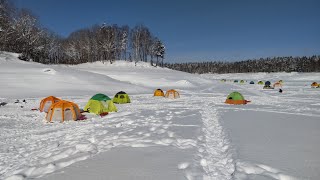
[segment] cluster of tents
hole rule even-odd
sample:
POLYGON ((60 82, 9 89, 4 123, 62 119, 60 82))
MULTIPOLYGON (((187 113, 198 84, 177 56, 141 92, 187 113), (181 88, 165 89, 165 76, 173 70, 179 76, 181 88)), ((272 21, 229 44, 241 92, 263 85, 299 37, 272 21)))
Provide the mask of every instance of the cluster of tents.
MULTIPOLYGON (((85 106, 84 109, 80 109, 78 105, 73 102, 68 101, 60 99, 56 97, 52 96, 47 97, 41 100, 39 110, 42 112, 46 112, 46 119, 48 122, 57 121, 63 122, 66 120, 80 120, 86 118, 80 113, 87 112, 99 115, 105 115, 111 112, 118 112, 117 108, 114 103, 119 104, 123 104, 131 102, 130 98, 128 94, 122 91, 116 93, 113 99, 104 94, 97 94, 91 97, 85 106)), ((225 101, 226 104, 232 104, 237 105, 246 104, 251 101, 246 100, 241 93, 237 92, 231 92, 227 97, 225 101)), ((156 89, 154 92, 154 97, 163 97, 173 99, 181 98, 179 92, 173 89, 167 90, 165 94, 164 91, 160 89, 156 89)), ((272 85, 270 81, 262 82, 264 81, 258 81, 257 84, 264 85, 263 89, 273 89, 277 87, 282 88, 283 81, 279 80, 272 85)), ((310 87, 316 88, 320 88, 320 84, 313 82, 310 87)), ((242 84, 248 81, 240 80, 241 85, 242 84)), ((255 84, 254 81, 250 81, 249 84, 255 84)), ((222 79, 221 82, 226 82, 226 79, 222 79)), ((238 80, 234 80, 233 83, 238 83, 238 80)))
POLYGON ((263 90, 264 89, 269 89, 282 88, 282 85, 283 81, 282 80, 275 82, 271 87, 271 82, 270 81, 266 81, 264 84, 263 90))
MULTIPOLYGON (((131 102, 130 98, 128 94, 122 91, 116 93, 113 99, 104 94, 99 93, 91 97, 83 109, 80 109, 76 103, 58 98, 54 96, 50 96, 45 98, 41 100, 39 110, 46 113, 46 118, 47 122, 57 122, 55 121, 63 122, 69 120, 82 120, 87 118, 80 113, 86 112, 91 113, 102 116, 106 115, 110 112, 117 112, 118 110, 115 104, 123 104, 131 102)), ((165 94, 161 89, 154 90, 154 96, 158 96, 173 99, 180 98, 180 93, 173 89, 168 90, 165 94)))
POLYGON ((123 104, 131 102, 130 98, 126 92, 120 91, 115 95, 113 99, 109 98, 107 95, 101 94, 97 94, 91 97, 82 111, 76 103, 60 99, 56 97, 52 96, 47 97, 41 100, 39 108, 40 112, 46 112, 46 120, 49 122, 58 121, 63 122, 67 120, 81 120, 86 118, 80 113, 87 112, 100 115, 105 115, 111 112, 118 112, 117 108, 113 103, 119 104, 123 104))
MULTIPOLYGON (((258 81, 257 84, 260 85, 264 85, 263 89, 269 89, 282 88, 283 84, 283 82, 284 81, 280 80, 276 82, 275 82, 272 86, 270 81, 264 81, 266 82, 260 81, 258 81)), ((314 82, 311 84, 312 89, 313 88, 320 88, 320 83, 314 82)), ((243 84, 248 81, 241 80, 240 81, 238 80, 233 80, 234 83, 238 83, 243 84)), ((221 79, 221 82, 227 82, 227 80, 225 79, 221 79)), ((249 84, 255 84, 255 82, 254 81, 250 81, 249 84)))
POLYGON ((173 89, 167 90, 166 93, 162 92, 164 91, 160 89, 156 89, 154 92, 154 96, 164 97, 172 99, 176 99, 181 97, 180 96, 179 92, 173 89))
MULTIPOLYGON (((264 85, 263 89, 267 89, 282 88, 283 81, 281 80, 280 80, 276 82, 275 82, 272 86, 270 81, 264 81, 266 82, 260 81, 258 81, 257 84, 260 85, 264 85)), ((249 81, 242 80, 238 81, 240 80, 233 80, 234 84, 235 83, 245 84, 247 82, 249 81)), ((225 82, 228 80, 224 79, 221 79, 221 82, 225 82)), ((249 84, 255 84, 255 82, 254 81, 250 81, 249 84)))

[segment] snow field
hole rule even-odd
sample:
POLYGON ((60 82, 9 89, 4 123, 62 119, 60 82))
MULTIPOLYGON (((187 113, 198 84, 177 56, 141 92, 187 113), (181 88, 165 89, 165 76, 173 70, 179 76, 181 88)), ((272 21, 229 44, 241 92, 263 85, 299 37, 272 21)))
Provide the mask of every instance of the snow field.
MULTIPOLYGON (((98 153, 110 151, 111 149, 124 148, 143 148, 163 146, 171 147, 176 149, 177 153, 194 154, 190 159, 185 160, 176 164, 176 169, 180 169, 188 179, 206 178, 213 177, 225 179, 230 179, 234 168, 233 162, 230 155, 227 151, 228 147, 226 139, 221 141, 222 128, 218 125, 215 125, 219 122, 206 114, 210 110, 199 103, 194 107, 194 103, 190 103, 187 98, 183 98, 176 100, 170 100, 163 98, 153 98, 151 94, 132 96, 133 104, 119 105, 119 113, 113 113, 102 118, 93 116, 84 121, 68 122, 63 124, 57 123, 52 123, 48 124, 44 122, 44 114, 36 111, 29 111, 31 107, 36 105, 38 100, 27 99, 27 104, 22 109, 25 113, 23 116, 15 117, 4 112, 2 118, 8 118, 12 122, 1 126, 6 126, 12 130, 8 131, 2 139, 7 139, 0 150, 3 152, 10 152, 2 159, 6 164, 10 164, 10 168, 6 167, 1 171, 6 179, 35 178, 42 177, 47 174, 57 171, 74 163, 80 161, 87 159, 98 153), (202 124, 201 119, 202 116, 206 116, 211 126, 207 124, 202 124), (24 132, 24 136, 18 138, 11 132, 24 132), (217 133, 211 134, 210 130, 216 127, 220 128, 217 133), (204 176, 203 169, 209 174, 204 176), (230 166, 226 172, 225 169, 226 165, 230 166), (205 135, 201 135, 203 130, 205 135), (211 118, 215 121, 210 122, 211 118)), ((78 103, 81 107, 85 105, 82 100, 77 97, 72 100, 78 103)), ((20 109, 19 105, 12 105, 12 108, 20 109)), ((191 101, 196 101, 201 102, 196 97, 191 101)))
POLYGON ((271 179, 285 180, 290 179, 319 179, 320 160, 318 156, 320 117, 319 89, 311 89, 310 84, 314 81, 320 82, 319 73, 264 73, 248 74, 196 75, 159 68, 155 68, 145 63, 132 63, 119 61, 111 65, 99 62, 74 66, 55 66, 19 61, 16 54, 8 53, 0 53, 0 101, 9 103, 0 107, 0 179, 102 179, 186 179, 191 180, 206 179, 256 179, 260 180, 271 179), (82 109, 93 94, 104 93, 111 97, 120 90, 126 91, 132 99, 132 104, 117 105, 119 112, 110 114, 104 117, 87 114, 88 120, 59 123, 48 123, 44 122, 45 114, 30 109, 38 107, 42 98, 50 95, 76 102, 82 109), (228 81, 233 79, 256 80, 269 80, 273 83, 281 79, 285 82, 281 94, 276 90, 263 90, 261 85, 237 84, 228 81), (234 106, 224 104, 225 98, 233 91, 239 91, 246 99, 252 101, 247 105, 234 106), (158 88, 167 89, 178 89, 182 98, 174 100, 153 97, 153 91, 158 88), (226 84, 219 81, 223 78, 227 79, 226 84), (21 99, 26 99, 27 103, 23 103, 21 99), (17 98, 20 103, 14 103, 17 98))

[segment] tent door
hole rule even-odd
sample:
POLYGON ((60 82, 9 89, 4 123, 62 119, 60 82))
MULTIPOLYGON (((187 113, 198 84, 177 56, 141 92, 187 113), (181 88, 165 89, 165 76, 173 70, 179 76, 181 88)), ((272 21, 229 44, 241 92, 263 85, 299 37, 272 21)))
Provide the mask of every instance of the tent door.
POLYGON ((62 122, 62 111, 61 113, 62 109, 60 108, 54 108, 53 111, 53 113, 51 121, 54 122, 62 122))
POLYGON ((73 120, 73 114, 70 108, 66 108, 64 111, 64 119, 65 121, 72 120, 73 120))
POLYGON ((52 105, 52 101, 46 101, 43 109, 44 112, 48 112, 51 105, 52 105))

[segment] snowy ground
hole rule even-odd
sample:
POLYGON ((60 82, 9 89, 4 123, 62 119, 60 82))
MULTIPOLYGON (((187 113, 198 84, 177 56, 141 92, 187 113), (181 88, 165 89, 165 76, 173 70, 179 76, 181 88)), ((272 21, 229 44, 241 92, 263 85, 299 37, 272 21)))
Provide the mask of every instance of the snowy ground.
POLYGON ((0 101, 9 103, 0 107, 0 179, 105 179, 262 179, 319 179, 320 154, 320 89, 311 89, 310 84, 314 81, 320 82, 320 73, 272 73, 213 75, 195 75, 164 69, 151 67, 147 64, 139 63, 135 67, 133 63, 119 62, 112 65, 99 63, 70 66, 50 66, 33 63, 18 61, 15 54, 4 53, 0 55, 0 101), (110 96, 121 90, 128 92, 132 100, 131 104, 118 105, 119 112, 103 117, 86 114, 87 120, 81 121, 49 124, 44 121, 45 114, 30 109, 37 107, 42 97, 52 95, 75 102, 82 108, 94 93, 104 93, 110 96), (231 82, 221 83, 220 78, 244 80, 269 80, 273 82, 280 79, 284 80, 284 93, 280 94, 275 90, 263 90, 261 85, 235 84, 231 82), (226 97, 232 91, 240 91, 252 103, 242 106, 235 106, 223 104, 226 97), (179 90, 182 98, 174 100, 153 97, 153 90, 160 87, 165 90, 173 88, 179 90), (27 103, 14 103, 16 99, 26 99, 27 103))

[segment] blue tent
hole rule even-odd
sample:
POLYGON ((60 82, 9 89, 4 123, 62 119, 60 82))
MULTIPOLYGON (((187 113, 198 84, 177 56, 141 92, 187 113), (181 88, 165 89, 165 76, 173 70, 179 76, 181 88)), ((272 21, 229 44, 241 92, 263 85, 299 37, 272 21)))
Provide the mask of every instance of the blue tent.
POLYGON ((270 81, 266 81, 265 84, 265 86, 270 86, 271 84, 271 82, 270 81))

